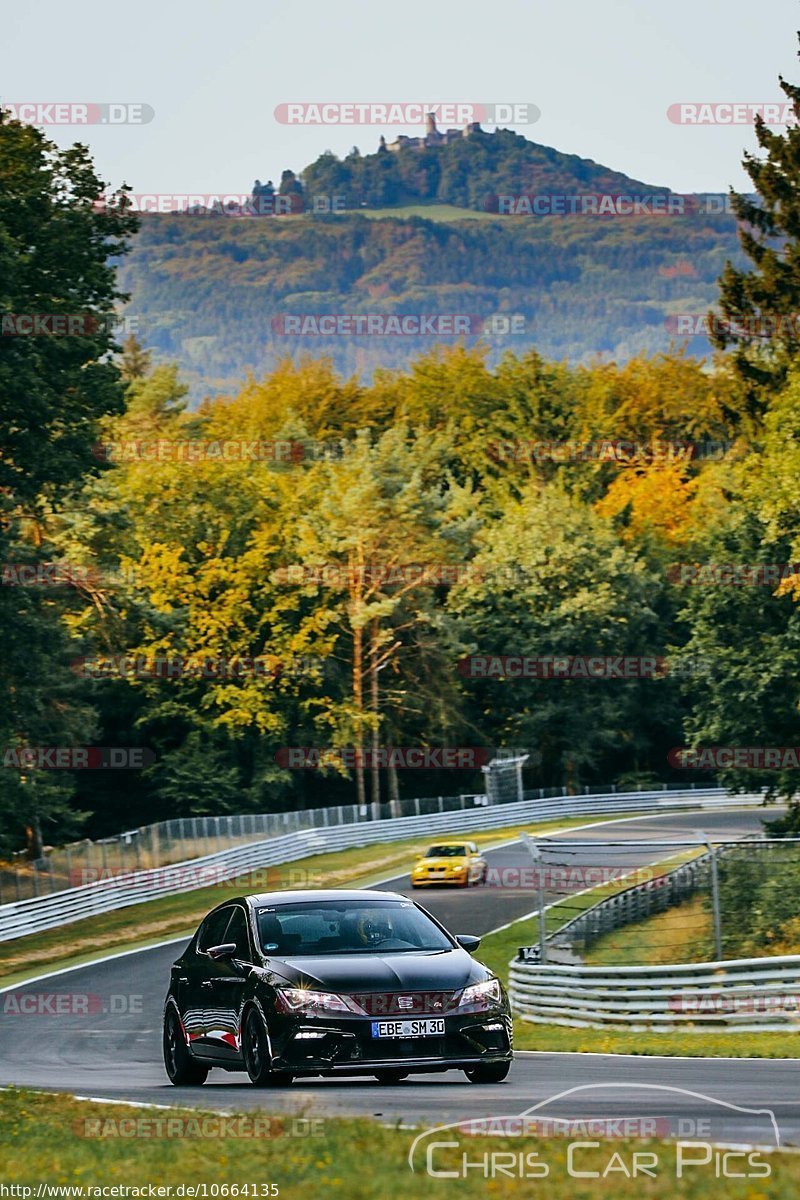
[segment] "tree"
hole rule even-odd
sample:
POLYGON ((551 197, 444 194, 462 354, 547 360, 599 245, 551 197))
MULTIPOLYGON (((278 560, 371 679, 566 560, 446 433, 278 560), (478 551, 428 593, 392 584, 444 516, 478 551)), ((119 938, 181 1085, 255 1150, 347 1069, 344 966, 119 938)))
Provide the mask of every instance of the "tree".
POLYGON ((148 374, 151 368, 151 353, 145 350, 134 333, 131 333, 124 343, 121 365, 121 372, 124 379, 128 382, 142 378, 148 374))
MULTIPOLYGON (((121 300, 110 259, 124 254, 137 222, 121 208, 100 203, 103 188, 82 145, 60 150, 36 129, 12 120, 0 109, 0 304, 3 326, 0 341, 0 562, 40 563, 49 549, 40 519, 45 509, 61 505, 81 477, 102 470, 92 451, 101 417, 123 408, 123 387, 112 359, 114 303, 121 300)), ((5 651, 0 660, 0 743, 5 749, 80 745, 95 725, 69 668, 69 645, 63 622, 68 605, 63 591, 0 587, 0 613, 5 651)), ((41 856, 43 829, 71 833, 82 815, 69 807, 74 785, 68 774, 8 769, 0 773, 0 810, 7 839, 24 829, 31 856, 41 856)))
POLYGON ((115 270, 109 260, 128 251, 127 236, 135 232, 137 221, 121 207, 101 205, 104 185, 94 172, 87 150, 79 145, 61 151, 38 130, 12 120, 0 110, 0 300, 6 336, 0 337, 0 495, 6 512, 16 503, 31 502, 43 489, 62 490, 84 474, 101 469, 92 452, 98 418, 123 408, 119 371, 110 358, 115 303, 125 298, 115 287, 115 270), (26 333, 30 317, 39 317, 39 332, 26 333))
MULTIPOLYGON (((352 743, 357 754, 356 779, 358 804, 366 802, 363 753, 368 734, 373 752, 379 748, 381 728, 387 724, 380 707, 379 674, 386 669, 401 677, 411 635, 431 624, 441 564, 464 562, 475 522, 471 492, 449 479, 444 465, 453 450, 446 435, 416 437, 401 423, 374 440, 366 433, 359 435, 340 461, 323 462, 307 474, 299 494, 296 548, 299 568, 321 569, 319 618, 337 637, 337 649, 349 662, 352 686, 349 698, 319 713, 320 728, 329 728, 337 745, 352 743), (325 585, 325 568, 335 581, 332 588, 325 585)), ((377 770, 372 770, 374 815, 379 815, 380 797, 377 770)), ((400 705, 394 703, 394 728, 398 724, 400 705)), ((402 690, 395 679, 392 693, 402 690)))
MULTIPOLYGON (((766 538, 765 525, 749 501, 739 495, 729 509, 726 522, 715 530, 706 548, 706 561, 717 564, 732 563, 764 568, 762 580, 737 586, 699 585, 688 588, 681 617, 689 626, 689 637, 682 651, 674 657, 679 670, 683 661, 699 663, 703 669, 690 678, 691 711, 684 724, 688 745, 695 747, 792 747, 800 744, 800 692, 796 667, 800 644, 800 608, 782 588, 768 585, 766 568, 788 562, 791 544, 787 537, 766 538)), ((772 796, 793 797, 800 783, 797 770, 788 767, 778 770, 741 768, 719 771, 720 783, 744 791, 767 783, 772 796)))
MULTIPOLYGON (((542 659, 593 656, 655 656, 658 652, 658 624, 654 605, 659 581, 636 554, 619 543, 612 526, 556 484, 543 486, 532 480, 523 495, 482 531, 478 553, 471 563, 474 573, 453 588, 447 603, 465 657, 529 656, 542 659)), ((538 774, 543 783, 576 787, 585 779, 598 779, 601 768, 609 763, 636 769, 652 756, 665 716, 656 698, 668 681, 655 679, 520 678, 467 678, 463 685, 484 743, 533 749, 542 759, 538 774)))
MULTIPOLYGON (((720 279, 720 318, 709 313, 713 344, 719 348, 734 347, 733 362, 744 386, 749 410, 755 415, 764 409, 769 393, 780 387, 800 346, 800 151, 800 125, 790 123, 783 134, 770 131, 759 114, 755 119, 756 138, 765 158, 746 153, 743 164, 758 194, 756 199, 731 191, 733 210, 741 224, 739 235, 742 248, 754 267, 743 271, 728 261, 720 279)), ((800 88, 779 77, 780 86, 792 107, 795 119, 800 118, 800 88)))

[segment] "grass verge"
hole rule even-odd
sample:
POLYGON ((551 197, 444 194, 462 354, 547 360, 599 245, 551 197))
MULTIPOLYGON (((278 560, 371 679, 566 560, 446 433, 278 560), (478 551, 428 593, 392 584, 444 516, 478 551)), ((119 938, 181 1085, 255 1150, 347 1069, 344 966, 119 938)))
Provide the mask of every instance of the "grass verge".
POLYGON ((755 1032, 735 1031, 723 1032, 704 1029, 697 1032, 637 1032, 618 1030, 572 1028, 553 1024, 541 1024, 517 1018, 514 1023, 515 1049, 548 1052, 572 1052, 681 1057, 780 1058, 797 1058, 800 1050, 800 1033, 791 1030, 755 1032))
MULTIPOLYGON (((570 1177, 565 1140, 447 1135, 456 1147, 437 1150, 430 1160, 434 1170, 455 1172, 455 1176, 434 1178, 426 1172, 424 1149, 417 1154, 413 1173, 407 1159, 416 1131, 388 1127, 366 1119, 297 1119, 257 1113, 226 1117, 223 1129, 255 1129, 258 1118, 262 1136, 219 1136, 220 1119, 191 1110, 163 1110, 79 1101, 69 1097, 11 1089, 0 1093, 0 1135, 4 1148, 0 1178, 4 1183, 33 1189, 26 1196, 34 1196, 39 1183, 80 1188, 72 1195, 92 1197, 91 1188, 145 1188, 127 1195, 148 1195, 148 1186, 185 1190, 180 1194, 208 1196, 279 1196, 281 1200, 337 1195, 353 1200, 383 1200, 386 1196, 421 1197, 517 1197, 534 1195, 534 1184, 508 1169, 509 1159, 535 1152, 539 1176, 547 1166, 541 1194, 557 1200, 670 1196, 680 1200, 705 1200, 710 1190, 723 1195, 712 1161, 703 1167, 686 1168, 678 1179, 678 1145, 661 1141, 608 1140, 582 1144, 572 1169, 598 1173, 596 1179, 570 1177), (653 1178, 629 1177, 635 1153, 646 1148, 655 1157, 653 1178), (506 1169, 493 1176, 473 1166, 461 1176, 462 1156, 472 1164, 505 1152, 506 1169), (163 1136, 170 1127, 197 1130, 194 1136, 163 1136), (141 1130, 161 1130, 161 1136, 143 1135, 141 1130)), ((794 1200, 800 1188, 800 1155, 779 1152, 757 1155, 760 1177, 724 1179, 725 1200, 794 1200)), ((501 1088, 492 1091, 491 1108, 499 1114, 509 1111, 501 1088)), ((736 1168, 746 1175, 749 1165, 740 1157, 736 1168)))
POLYGON ((587 966, 636 965, 666 965, 696 961, 711 961, 714 957, 714 945, 711 914, 707 909, 702 895, 696 895, 684 902, 644 920, 613 931, 600 938, 583 956, 587 966))

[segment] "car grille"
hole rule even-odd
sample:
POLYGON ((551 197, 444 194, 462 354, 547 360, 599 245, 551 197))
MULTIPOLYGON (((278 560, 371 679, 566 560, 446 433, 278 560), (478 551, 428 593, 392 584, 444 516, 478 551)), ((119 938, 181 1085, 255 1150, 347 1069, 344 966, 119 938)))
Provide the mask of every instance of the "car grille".
POLYGON ((454 999, 458 993, 451 990, 446 991, 432 990, 420 991, 360 993, 354 994, 354 998, 364 1010, 367 1015, 374 1019, 385 1019, 444 1016, 454 1011, 454 999))

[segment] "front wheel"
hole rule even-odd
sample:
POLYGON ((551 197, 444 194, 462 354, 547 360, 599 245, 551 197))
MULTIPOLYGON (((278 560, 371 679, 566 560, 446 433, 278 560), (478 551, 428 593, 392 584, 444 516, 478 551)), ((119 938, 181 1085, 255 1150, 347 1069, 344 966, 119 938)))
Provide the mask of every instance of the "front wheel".
POLYGON ((481 1064, 465 1069, 466 1076, 469 1081, 477 1084, 502 1082, 508 1075, 510 1068, 510 1062, 494 1062, 481 1064))
POLYGON ((257 1086, 288 1086, 293 1081, 293 1076, 285 1072, 274 1072, 271 1067, 267 1030, 258 1009, 252 1008, 248 1011, 243 1034, 243 1052, 246 1070, 252 1083, 257 1086))
POLYGON ((178 1016, 174 1009, 170 1008, 164 1018, 163 1051, 165 1067, 172 1085, 202 1085, 208 1076, 208 1068, 192 1058, 186 1045, 178 1016))

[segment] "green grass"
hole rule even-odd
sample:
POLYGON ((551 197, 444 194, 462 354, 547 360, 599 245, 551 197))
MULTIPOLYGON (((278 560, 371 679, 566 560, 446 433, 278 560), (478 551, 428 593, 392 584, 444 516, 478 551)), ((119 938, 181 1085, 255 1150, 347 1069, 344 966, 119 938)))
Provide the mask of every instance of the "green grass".
MULTIPOLYGON (((391 218, 402 219, 417 217, 437 222, 449 222, 467 220, 485 220, 505 221, 509 219, 507 215, 471 209, 449 204, 424 203, 378 208, 349 208, 339 213, 331 214, 338 217, 361 216, 375 220, 391 218)), ((280 221, 296 221, 306 219, 314 219, 314 211, 291 214, 281 214, 280 221)))
MULTIPOLYGON (((415 855, 430 844, 431 838, 413 838, 405 841, 373 845, 313 856, 272 868, 264 868, 229 881, 172 896, 151 900, 43 932, 0 943, 0 986, 13 985, 45 970, 77 965, 117 950, 141 948, 172 937, 190 936, 205 913, 229 896, 249 891, 277 890, 283 887, 315 887, 364 886, 395 873, 405 873, 413 864, 415 855)), ((515 838, 522 827, 447 835, 451 837, 467 836, 485 848, 515 838)), ((602 820, 602 814, 539 823, 528 828, 534 833, 544 833, 602 820)))
POLYGON ((587 966, 634 965, 665 965, 695 961, 709 961, 715 958, 711 914, 707 909, 702 895, 696 895, 684 902, 640 922, 625 926, 604 935, 583 956, 587 966))
MULTIPOLYGON (((10 1089, 0 1093, 0 1139, 4 1148, 0 1181, 35 1188, 38 1183, 101 1187, 166 1187, 207 1185, 209 1197, 212 1184, 237 1186, 275 1184, 280 1200, 307 1200, 311 1197, 341 1196, 345 1200, 381 1200, 390 1195, 409 1200, 433 1197, 470 1199, 491 1196, 504 1200, 537 1195, 560 1200, 641 1200, 668 1196, 677 1200, 707 1200, 709 1194, 731 1200, 794 1200, 800 1188, 800 1155, 784 1152, 759 1155, 758 1162, 769 1164, 769 1178, 717 1179, 713 1164, 688 1169, 677 1179, 677 1145, 657 1140, 604 1140, 594 1149, 580 1148, 575 1169, 599 1172, 598 1179, 572 1178, 567 1169, 567 1141, 534 1137, 466 1137, 448 1129, 447 1136, 458 1148, 437 1151, 432 1163, 437 1171, 458 1169, 465 1155, 470 1163, 481 1162, 485 1153, 536 1154, 549 1171, 547 1179, 520 1179, 501 1173, 486 1179, 482 1170, 469 1169, 462 1178, 434 1178, 426 1173, 424 1153, 419 1153, 412 1173, 407 1159, 416 1131, 389 1127, 367 1119, 316 1118, 303 1121, 260 1113, 262 1136, 215 1136, 217 1121, 191 1110, 164 1110, 78 1101, 70 1097, 10 1089), (629 1178, 619 1169, 620 1160, 631 1166, 634 1151, 654 1153, 655 1178, 629 1178), (200 1136, 162 1136, 166 1120, 185 1122, 200 1136), (603 1179, 602 1172, 613 1161, 617 1169, 603 1179)), ((519 1111, 501 1087, 493 1091, 487 1115, 519 1111)), ((227 1120, 228 1131, 253 1129, 253 1112, 227 1120)), ((735 1167, 741 1171, 747 1164, 740 1158, 735 1167)), ((248 1196, 267 1194, 259 1188, 248 1196)), ((376 1105, 382 1090, 376 1086, 376 1105)))
POLYGON ((747 1032, 734 1030, 725 1032, 707 1030, 666 1032, 637 1032, 618 1030, 571 1028, 553 1024, 541 1024, 516 1018, 514 1023, 515 1049, 548 1052, 575 1052, 659 1056, 758 1058, 797 1058, 800 1051, 800 1031, 747 1032))
POLYGON ((417 204, 404 206, 355 210, 362 215, 371 219, 380 219, 391 218, 406 219, 412 217, 418 217, 434 221, 484 220, 508 220, 497 214, 445 204, 417 204))

